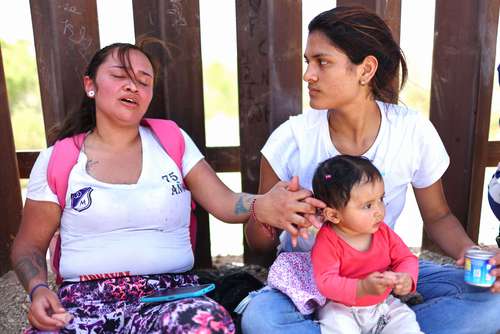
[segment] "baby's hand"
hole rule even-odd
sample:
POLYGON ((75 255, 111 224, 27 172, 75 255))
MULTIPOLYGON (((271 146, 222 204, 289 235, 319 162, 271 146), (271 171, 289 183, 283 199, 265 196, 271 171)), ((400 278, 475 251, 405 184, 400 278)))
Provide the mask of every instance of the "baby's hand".
POLYGON ((397 273, 390 271, 386 271, 382 273, 384 278, 389 282, 392 287, 396 284, 398 278, 397 273))
POLYGON ((396 278, 395 283, 393 289, 394 294, 397 295, 401 296, 406 295, 410 293, 412 289, 413 281, 411 277, 408 273, 398 272, 396 272, 392 274, 394 274, 396 278))
POLYGON ((380 295, 384 293, 388 288, 393 286, 392 279, 389 277, 385 277, 385 273, 374 272, 370 274, 366 277, 360 281, 361 291, 360 296, 367 295, 380 295))

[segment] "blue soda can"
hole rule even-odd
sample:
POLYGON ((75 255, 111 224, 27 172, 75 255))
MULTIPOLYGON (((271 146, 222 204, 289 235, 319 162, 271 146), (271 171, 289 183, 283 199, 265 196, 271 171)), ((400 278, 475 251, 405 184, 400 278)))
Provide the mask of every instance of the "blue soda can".
POLYGON ((495 253, 490 251, 479 249, 472 248, 467 251, 465 255, 464 278, 465 282, 471 285, 482 287, 491 287, 494 283, 497 277, 490 275, 490 270, 496 267, 488 263, 489 259, 495 255, 495 253))

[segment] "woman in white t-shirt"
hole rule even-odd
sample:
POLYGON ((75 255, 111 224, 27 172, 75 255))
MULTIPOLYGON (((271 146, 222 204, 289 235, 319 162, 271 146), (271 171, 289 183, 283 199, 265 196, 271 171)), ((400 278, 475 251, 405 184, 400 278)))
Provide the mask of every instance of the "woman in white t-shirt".
MULTIPOLYGON (((394 84, 400 68, 403 86, 407 76, 407 69, 403 54, 386 24, 378 16, 360 8, 338 7, 320 14, 311 21, 304 58, 308 66, 302 78, 308 83, 311 110, 290 119, 273 132, 262 151, 260 182, 259 190, 264 193, 280 181, 288 181, 298 175, 301 187, 310 189, 314 170, 321 161, 339 154, 360 155, 371 160, 380 171, 385 182, 386 223, 393 228, 403 208, 407 186, 412 185, 424 223, 426 233, 444 251, 462 266, 464 252, 474 245, 455 216, 451 213, 443 192, 441 178, 448 166, 449 159, 442 142, 432 124, 418 113, 407 108, 389 103, 397 99, 398 90, 394 84)), ((424 296, 424 302, 413 307, 422 330, 431 333, 495 333, 500 327, 498 312, 500 308, 500 279, 489 289, 483 289, 464 284, 462 268, 452 266, 447 267, 421 261, 417 290, 424 296)), ((254 295, 243 314, 242 327, 244 333, 320 333, 320 327, 313 317, 300 314, 289 298, 277 290, 267 288, 254 295)), ((276 233, 268 233, 254 218, 245 226, 246 238, 251 247, 262 250, 270 250, 278 246, 280 251, 309 251, 314 243, 314 233, 306 239, 298 236, 305 231, 294 227, 296 216, 284 214, 280 223, 285 230, 278 239, 276 233)), ((493 270, 492 275, 500 276, 500 270, 493 270)), ((500 252, 494 259, 500 264, 500 252)), ((413 224, 410 220, 398 224, 413 224)))
MULTIPOLYGON (((234 323, 225 309, 207 297, 189 298, 166 303, 146 304, 139 302, 140 298, 155 291, 197 284, 197 276, 187 273, 193 266, 193 255, 189 229, 190 225, 191 195, 201 205, 220 219, 229 222, 246 222, 258 199, 258 215, 267 222, 278 220, 276 206, 282 206, 290 196, 306 198, 312 194, 308 191, 300 191, 298 196, 285 190, 287 183, 282 183, 266 195, 260 196, 232 192, 218 178, 187 134, 180 130, 185 146, 181 164, 177 164, 167 153, 151 129, 140 124, 152 98, 156 72, 150 57, 141 46, 117 43, 99 50, 91 60, 83 80, 85 92, 81 108, 68 116, 57 134, 57 139, 69 138, 82 133, 83 143, 76 143, 78 158, 67 178, 68 187, 63 196, 64 209, 48 180, 53 146, 41 153, 32 170, 21 226, 14 243, 11 257, 16 273, 31 299, 28 317, 32 326, 27 333, 58 330, 62 333, 118 332, 151 333, 192 333, 196 332, 235 333, 234 323), (48 288, 45 256, 50 240, 60 228, 60 262, 58 268, 63 282, 57 294, 48 288)), ((294 210, 312 212, 312 207, 302 205, 294 210)))

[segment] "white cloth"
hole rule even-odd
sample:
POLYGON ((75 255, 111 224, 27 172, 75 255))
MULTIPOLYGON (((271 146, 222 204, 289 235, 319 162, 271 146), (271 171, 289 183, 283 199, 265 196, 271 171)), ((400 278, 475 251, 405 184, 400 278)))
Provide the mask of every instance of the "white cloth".
MULTIPOLYGON (((183 272, 192 268, 194 260, 190 241, 189 230, 191 193, 183 187, 182 179, 203 156, 188 135, 182 130, 185 142, 185 151, 182 162, 182 174, 174 162, 167 154, 149 128, 140 127, 140 133, 143 157, 141 174, 136 184, 110 184, 96 180, 86 172, 87 157, 82 150, 69 176, 65 208, 62 214, 60 230, 61 236, 61 252, 60 273, 65 281, 75 281, 89 279, 90 275, 98 275, 120 273, 128 273, 132 275, 183 272)), ((27 198, 38 201, 47 201, 58 203, 56 195, 50 190, 47 181, 47 168, 52 150, 52 146, 40 154, 32 170, 28 187, 27 198)))
POLYGON ((357 307, 349 307, 342 304, 330 301, 322 308, 318 311, 318 317, 322 334, 344 334, 348 333, 371 334, 418 334, 422 333, 418 324, 415 314, 407 305, 402 303, 400 300, 389 295, 385 302, 373 306, 357 307))
MULTIPOLYGON (((440 137, 430 121, 417 112, 405 107, 376 101, 381 113, 381 125, 374 143, 363 156, 371 160, 380 171, 383 177, 385 185, 385 199, 386 209, 385 222, 393 229, 397 220, 404 206, 407 186, 411 184, 416 188, 425 188, 439 180, 449 165, 449 158, 440 137)), ((333 156, 340 154, 332 143, 330 136, 327 115, 327 110, 307 110, 303 114, 292 117, 273 132, 262 150, 262 154, 268 161, 274 171, 281 180, 288 181, 295 175, 299 176, 300 185, 304 188, 312 190, 312 179, 316 168, 319 163, 333 156)), ((314 236, 307 239, 299 238, 298 247, 293 250, 306 251, 310 250, 314 241, 314 236)))

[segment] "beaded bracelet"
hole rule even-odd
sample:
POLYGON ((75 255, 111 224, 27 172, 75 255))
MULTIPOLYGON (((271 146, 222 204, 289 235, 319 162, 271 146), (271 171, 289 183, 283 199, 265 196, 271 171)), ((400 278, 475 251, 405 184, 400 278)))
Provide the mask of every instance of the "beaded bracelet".
POLYGON ((40 283, 36 285, 31 289, 30 293, 29 291, 29 295, 30 301, 32 301, 34 292, 39 288, 42 287, 46 287, 44 288, 50 289, 48 285, 49 284, 44 283, 40 283))
POLYGON ((250 206, 250 214, 252 219, 257 223, 264 228, 270 238, 274 239, 276 236, 276 229, 268 224, 260 222, 257 218, 255 212, 255 208, 256 198, 254 198, 251 203, 250 206))

